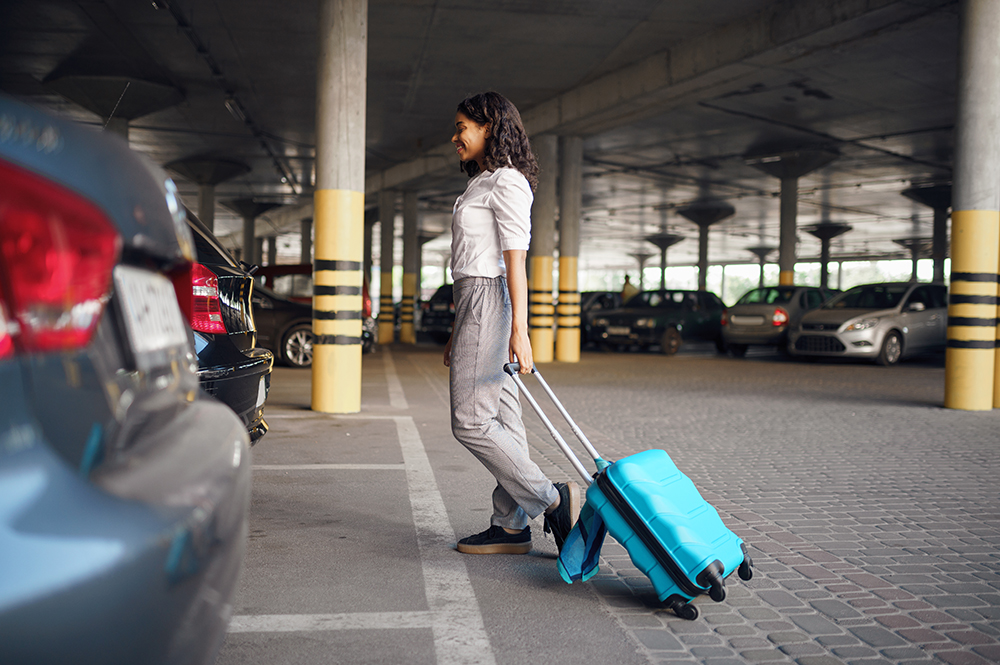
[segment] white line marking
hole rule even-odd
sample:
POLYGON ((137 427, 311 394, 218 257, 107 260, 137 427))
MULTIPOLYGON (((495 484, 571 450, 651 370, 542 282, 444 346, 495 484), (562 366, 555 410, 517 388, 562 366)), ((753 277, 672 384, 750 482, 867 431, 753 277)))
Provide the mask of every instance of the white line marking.
POLYGON ((433 628, 433 615, 429 612, 383 612, 379 613, 320 614, 288 615, 252 615, 234 616, 229 627, 229 633, 281 632, 306 632, 369 629, 381 630, 390 629, 433 628))
POLYGON ((453 549, 455 537, 427 455, 413 418, 402 416, 395 418, 405 465, 411 505, 423 569, 427 603, 434 616, 433 629, 437 662, 441 665, 474 664, 493 665, 495 660, 476 597, 462 556, 453 549))
POLYGON ((252 466, 253 471, 293 471, 332 470, 405 470, 404 464, 302 464, 274 465, 262 464, 252 466))
POLYGON ((394 361, 390 349, 386 346, 382 346, 383 360, 388 389, 390 406, 402 410, 408 409, 408 404, 402 386, 395 368, 394 361))

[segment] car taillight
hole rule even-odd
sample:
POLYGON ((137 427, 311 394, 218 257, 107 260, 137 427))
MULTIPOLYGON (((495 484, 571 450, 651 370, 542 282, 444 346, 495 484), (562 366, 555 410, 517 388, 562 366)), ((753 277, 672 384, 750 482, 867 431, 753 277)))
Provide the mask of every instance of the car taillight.
POLYGON ((121 239, 111 222, 99 208, 79 195, 44 178, 4 162, 0 162, 0 287, 3 329, 0 333, 0 355, 10 355, 16 349, 23 352, 43 352, 81 348, 88 344, 100 320, 104 307, 110 296, 112 273, 120 255, 121 239))
POLYGON ((194 263, 191 270, 191 289, 192 293, 190 322, 193 330, 211 334, 223 334, 227 333, 222 319, 220 295, 218 285, 218 277, 202 264, 194 263))
POLYGON ((723 309, 721 316, 721 321, 720 321, 722 326, 726 326, 728 323, 728 311, 727 309, 723 309))
POLYGON ((786 310, 779 307, 775 309, 775 310, 772 316, 772 325, 776 327, 781 326, 787 324, 789 320, 789 316, 786 310))

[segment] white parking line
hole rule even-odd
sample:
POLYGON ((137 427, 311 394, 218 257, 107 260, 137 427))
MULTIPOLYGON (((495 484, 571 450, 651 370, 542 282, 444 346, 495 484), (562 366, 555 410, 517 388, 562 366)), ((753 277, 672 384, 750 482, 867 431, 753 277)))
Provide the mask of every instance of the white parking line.
POLYGON ((433 628, 433 613, 426 612, 400 612, 288 615, 246 615, 233 617, 229 627, 229 633, 282 632, 310 632, 367 629, 394 629, 433 628))
POLYGON ((395 368, 394 361, 390 350, 388 346, 383 346, 382 351, 388 390, 390 406, 402 410, 408 409, 408 404, 402 386, 395 368))

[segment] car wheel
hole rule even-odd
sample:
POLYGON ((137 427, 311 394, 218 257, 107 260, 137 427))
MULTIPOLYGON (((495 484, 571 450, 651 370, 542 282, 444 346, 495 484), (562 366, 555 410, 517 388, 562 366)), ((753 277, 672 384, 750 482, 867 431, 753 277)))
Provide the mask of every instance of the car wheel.
POLYGON ((748 344, 729 344, 729 350, 734 358, 741 358, 745 356, 747 352, 748 348, 748 344))
POLYGON ((311 367, 312 361, 314 335, 311 324, 297 324, 289 329, 284 336, 281 347, 281 354, 284 362, 294 367, 311 367))
POLYGON ((900 360, 902 353, 902 339, 900 334, 896 331, 890 331, 884 338, 881 350, 878 356, 878 362, 885 366, 891 366, 896 364, 900 360))
POLYGON ((661 339, 661 352, 667 355, 673 355, 677 353, 681 345, 682 341, 681 335, 676 328, 667 328, 661 339))
POLYGON ((716 338, 715 343, 716 349, 719 354, 726 354, 728 350, 728 346, 721 336, 716 338))

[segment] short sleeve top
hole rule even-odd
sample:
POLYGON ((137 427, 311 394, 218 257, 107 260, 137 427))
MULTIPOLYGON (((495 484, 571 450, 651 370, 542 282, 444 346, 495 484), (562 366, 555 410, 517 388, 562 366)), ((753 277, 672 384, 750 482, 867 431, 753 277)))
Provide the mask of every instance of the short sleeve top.
POLYGON ((508 250, 528 250, 530 242, 530 213, 533 197, 529 183, 523 174, 514 168, 504 167, 492 172, 486 170, 470 180, 464 193, 457 199, 453 209, 451 270, 454 281, 466 277, 482 277, 493 278, 506 275, 502 252, 508 250))

